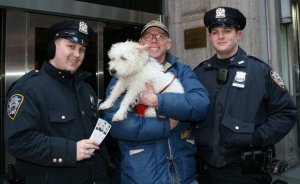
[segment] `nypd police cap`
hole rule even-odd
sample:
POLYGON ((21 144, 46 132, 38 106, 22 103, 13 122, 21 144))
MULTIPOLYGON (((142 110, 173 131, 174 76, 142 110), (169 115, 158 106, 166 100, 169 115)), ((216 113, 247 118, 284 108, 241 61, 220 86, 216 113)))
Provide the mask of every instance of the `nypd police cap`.
POLYGON ((210 30, 215 27, 235 27, 240 30, 242 30, 245 28, 246 24, 246 19, 244 15, 237 9, 229 7, 217 7, 205 13, 204 18, 204 23, 206 27, 210 30))
POLYGON ((48 37, 49 41, 54 40, 58 38, 64 38, 69 40, 80 44, 84 46, 88 46, 89 45, 89 41, 91 40, 93 35, 93 31, 88 25, 85 21, 77 20, 64 20, 62 21, 57 23, 51 26, 48 30, 48 37))

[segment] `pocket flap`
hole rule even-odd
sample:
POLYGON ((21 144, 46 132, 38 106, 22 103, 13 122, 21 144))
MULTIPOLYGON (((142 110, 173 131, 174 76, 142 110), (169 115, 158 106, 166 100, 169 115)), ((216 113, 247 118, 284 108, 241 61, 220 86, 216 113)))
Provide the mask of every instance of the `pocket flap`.
POLYGON ((50 122, 67 122, 75 118, 76 117, 72 114, 67 112, 49 112, 49 114, 48 114, 50 122))
POLYGON ((240 133, 253 133, 254 131, 254 122, 245 122, 229 116, 227 115, 226 117, 226 114, 223 118, 222 123, 222 125, 230 129, 235 132, 240 133))

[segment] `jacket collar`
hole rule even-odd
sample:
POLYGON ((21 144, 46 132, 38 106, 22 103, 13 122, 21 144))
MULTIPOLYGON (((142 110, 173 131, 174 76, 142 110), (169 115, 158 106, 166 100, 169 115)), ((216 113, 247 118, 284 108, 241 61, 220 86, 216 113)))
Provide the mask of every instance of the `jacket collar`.
MULTIPOLYGON (((235 57, 231 63, 227 66, 230 67, 245 68, 247 65, 247 54, 243 49, 239 47, 239 48, 235 57)), ((204 63, 204 68, 207 69, 211 69, 218 68, 217 63, 217 55, 215 54, 211 59, 204 63)))
POLYGON ((79 70, 73 74, 72 75, 69 71, 61 70, 56 68, 49 62, 45 62, 42 67, 42 71, 43 70, 51 76, 68 85, 71 86, 81 80, 83 80, 91 75, 87 72, 82 72, 84 71, 79 70))
POLYGON ((163 63, 163 67, 165 72, 169 70, 169 68, 170 68, 175 64, 178 62, 179 58, 175 57, 168 52, 166 53, 165 62, 163 63))

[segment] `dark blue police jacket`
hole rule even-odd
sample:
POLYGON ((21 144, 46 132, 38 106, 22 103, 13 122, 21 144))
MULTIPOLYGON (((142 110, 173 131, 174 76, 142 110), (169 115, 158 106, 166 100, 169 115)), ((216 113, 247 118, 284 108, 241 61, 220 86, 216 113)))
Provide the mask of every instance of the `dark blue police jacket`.
POLYGON ((296 122, 296 114, 297 110, 283 82, 280 77, 270 66, 256 58, 249 56, 240 47, 234 60, 225 68, 228 70, 227 80, 222 82, 222 76, 216 62, 216 56, 202 63, 194 69, 201 82, 209 92, 211 104, 207 120, 201 122, 196 126, 196 130, 198 149, 198 156, 215 167, 221 167, 239 159, 243 150, 251 149, 255 147, 255 149, 261 149, 276 143, 284 137, 289 132, 296 122), (219 72, 219 83, 217 78, 219 72))
POLYGON ((100 167, 102 163, 100 155, 97 151, 91 159, 76 162, 76 142, 80 140, 89 138, 97 121, 98 116, 96 95, 92 88, 83 79, 87 78, 87 73, 81 72, 77 72, 75 76, 56 69, 47 62, 40 71, 31 71, 18 80, 11 88, 8 92, 8 96, 6 104, 7 108, 7 113, 5 113, 5 140, 7 149, 12 156, 16 157, 16 170, 21 177, 25 178, 26 182, 31 184, 40 183, 60 184, 73 183, 91 183, 99 177, 100 167))

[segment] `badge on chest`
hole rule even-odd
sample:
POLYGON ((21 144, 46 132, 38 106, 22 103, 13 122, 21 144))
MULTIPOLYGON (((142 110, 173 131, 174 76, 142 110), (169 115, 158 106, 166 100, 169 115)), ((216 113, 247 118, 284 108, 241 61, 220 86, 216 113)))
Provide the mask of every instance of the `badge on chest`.
POLYGON ((235 77, 233 82, 232 85, 233 86, 239 88, 243 88, 245 87, 246 77, 246 73, 242 71, 236 71, 235 77))

